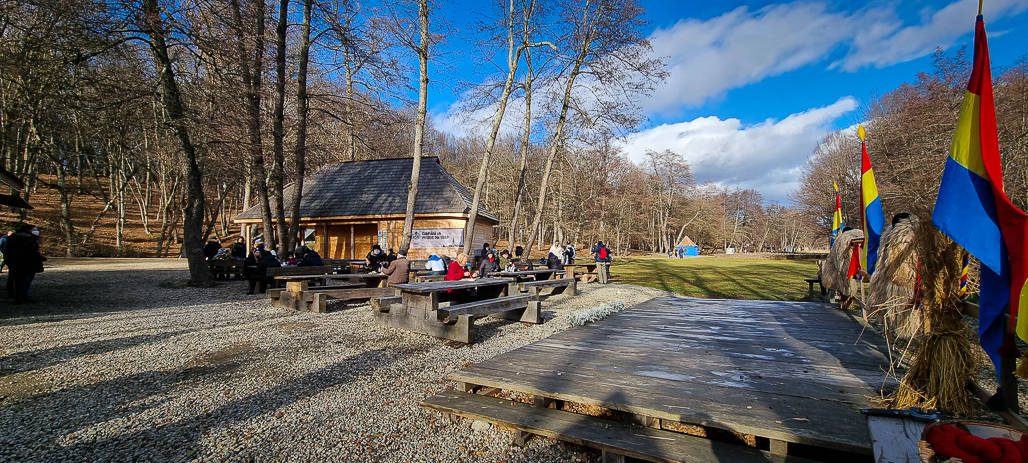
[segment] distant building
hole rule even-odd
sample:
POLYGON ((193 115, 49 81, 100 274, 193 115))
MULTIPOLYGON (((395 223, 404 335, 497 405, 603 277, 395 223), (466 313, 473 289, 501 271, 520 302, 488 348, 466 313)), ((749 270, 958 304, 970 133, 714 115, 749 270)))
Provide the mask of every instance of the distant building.
POLYGON ((24 183, 12 173, 0 167, 0 184, 7 186, 9 189, 9 194, 4 194, 0 193, 0 205, 8 206, 12 209, 34 209, 21 196, 19 192, 25 188, 24 183))
MULTIPOLYGON (((300 209, 300 224, 306 241, 314 241, 313 247, 326 258, 362 259, 375 243, 385 249, 400 250, 407 200, 407 185, 410 179, 413 159, 407 158, 335 163, 327 166, 305 178, 300 209)), ((443 168, 436 157, 422 157, 411 248, 407 257, 421 260, 433 254, 454 256, 463 249, 465 227, 473 195, 443 168)), ((480 208, 473 232, 472 247, 479 247, 483 241, 491 241, 493 227, 500 222, 495 215, 480 208)), ((261 224, 260 205, 245 210, 234 218, 235 224, 261 224)), ((285 189, 287 219, 294 189, 290 186, 285 189)))

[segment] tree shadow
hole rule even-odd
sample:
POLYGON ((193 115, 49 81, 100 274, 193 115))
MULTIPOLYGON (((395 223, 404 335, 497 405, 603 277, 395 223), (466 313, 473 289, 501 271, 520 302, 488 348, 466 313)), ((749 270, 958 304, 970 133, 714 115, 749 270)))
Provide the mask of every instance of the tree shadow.
MULTIPOLYGON (((276 411, 308 398, 326 389, 349 383, 360 377, 390 366, 397 358, 384 347, 360 353, 250 395, 236 399, 199 414, 167 422, 156 422, 150 427, 115 435, 103 436, 98 439, 81 439, 65 446, 58 445, 55 441, 65 436, 70 428, 83 429, 91 425, 122 417, 139 410, 119 408, 119 404, 110 404, 108 408, 84 419, 80 416, 68 416, 59 412, 47 417, 56 425, 41 438, 51 443, 44 455, 45 459, 51 461, 82 461, 133 460, 140 449, 145 448, 149 458, 166 461, 181 461, 193 458, 203 447, 204 436, 211 431, 231 424, 244 422, 276 411), (64 422, 74 423, 70 426, 60 426, 64 422)), ((211 376, 226 372, 223 367, 204 367, 166 372, 152 372, 121 377, 111 381, 36 398, 23 406, 8 407, 4 410, 5 422, 12 423, 28 419, 40 401, 52 401, 56 399, 72 402, 76 397, 102 395, 110 388, 131 388, 126 402, 152 396, 188 380, 211 379, 211 376), (139 388, 139 377, 146 377, 148 386, 139 388), (158 375, 155 379, 147 375, 158 375)), ((252 365, 233 365, 231 369, 248 368, 252 365)))

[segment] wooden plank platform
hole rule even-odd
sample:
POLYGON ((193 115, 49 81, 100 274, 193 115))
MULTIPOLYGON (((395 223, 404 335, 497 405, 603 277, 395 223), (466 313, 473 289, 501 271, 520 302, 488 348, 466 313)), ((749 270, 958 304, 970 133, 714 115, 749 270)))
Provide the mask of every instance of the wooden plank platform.
POLYGON ((569 412, 517 403, 502 399, 450 390, 442 392, 428 399, 423 405, 444 413, 460 415, 468 418, 493 422, 508 428, 613 452, 617 454, 650 461, 671 462, 702 462, 713 461, 745 463, 752 462, 801 463, 807 460, 777 455, 736 444, 705 439, 675 432, 622 423, 569 412))
POLYGON ((471 366, 448 377, 469 385, 492 387, 551 399, 609 408, 653 420, 680 422, 766 438, 779 450, 793 443, 844 452, 871 455, 870 443, 864 419, 858 408, 872 406, 870 399, 879 395, 889 363, 884 340, 874 332, 862 332, 862 326, 843 312, 823 303, 700 299, 660 296, 590 325, 575 328, 471 366))

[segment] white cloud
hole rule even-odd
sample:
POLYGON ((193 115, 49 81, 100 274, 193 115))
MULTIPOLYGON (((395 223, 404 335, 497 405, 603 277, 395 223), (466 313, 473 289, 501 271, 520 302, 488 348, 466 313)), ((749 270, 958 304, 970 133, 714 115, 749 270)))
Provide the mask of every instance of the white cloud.
POLYGON ((839 43, 852 36, 855 26, 844 15, 828 12, 824 5, 815 3, 795 3, 771 6, 755 11, 742 7, 705 21, 684 19, 669 28, 656 30, 650 37, 656 55, 667 59, 671 78, 644 105, 647 109, 656 111, 676 108, 681 105, 696 106, 722 94, 727 90, 762 80, 766 77, 780 74, 821 59, 839 43))
MULTIPOLYGON (((835 50, 843 50, 844 56, 827 67, 852 72, 867 67, 882 67, 914 59, 932 53, 936 47, 948 47, 971 31, 977 4, 974 0, 958 0, 938 9, 924 8, 916 23, 904 25, 894 7, 861 9, 850 13, 830 11, 824 3, 800 2, 773 5, 756 10, 740 7, 708 20, 682 19, 671 27, 656 30, 650 37, 656 55, 668 59, 670 78, 643 106, 653 112, 672 111, 682 106, 699 106, 734 89, 826 60, 835 50)), ((994 20, 1028 10, 1028 0, 993 0, 988 3, 987 17, 994 20)))
MULTIPOLYGON (((903 26, 895 15, 880 12, 868 21, 869 27, 861 27, 853 38, 848 54, 842 60, 832 64, 831 67, 839 67, 846 71, 855 71, 866 66, 882 67, 920 57, 932 52, 937 47, 949 47, 960 37, 966 35, 972 30, 974 13, 977 7, 977 0, 959 0, 937 10, 925 9, 921 11, 922 23, 903 26)), ((986 19, 991 20, 1020 13, 1028 8, 1028 0, 993 0, 987 3, 986 19)))
POLYGON ((667 149, 681 153, 689 163, 697 182, 711 181, 730 188, 752 188, 761 192, 767 200, 786 201, 789 192, 795 188, 800 170, 821 138, 828 132, 839 117, 857 108, 857 101, 851 97, 844 97, 830 105, 790 115, 780 121, 770 120, 745 127, 738 118, 722 119, 712 116, 671 124, 665 124, 633 134, 621 145, 630 159, 639 164, 643 161, 647 150, 661 151, 667 149))

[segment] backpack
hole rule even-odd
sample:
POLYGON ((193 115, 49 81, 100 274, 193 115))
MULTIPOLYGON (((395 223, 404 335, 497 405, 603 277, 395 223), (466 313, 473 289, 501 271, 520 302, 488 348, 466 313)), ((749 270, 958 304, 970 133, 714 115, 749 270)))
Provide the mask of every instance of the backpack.
POLYGON ((443 255, 445 256, 441 256, 441 259, 443 263, 445 269, 448 271, 450 266, 451 261, 450 257, 443 255))
POLYGON ((523 255, 524 251, 524 248, 521 246, 519 245, 515 247, 515 256, 519 257, 523 255))
POLYGON ((608 249, 604 246, 605 247, 601 247, 599 251, 598 256, 602 261, 607 261, 608 257, 608 249))

